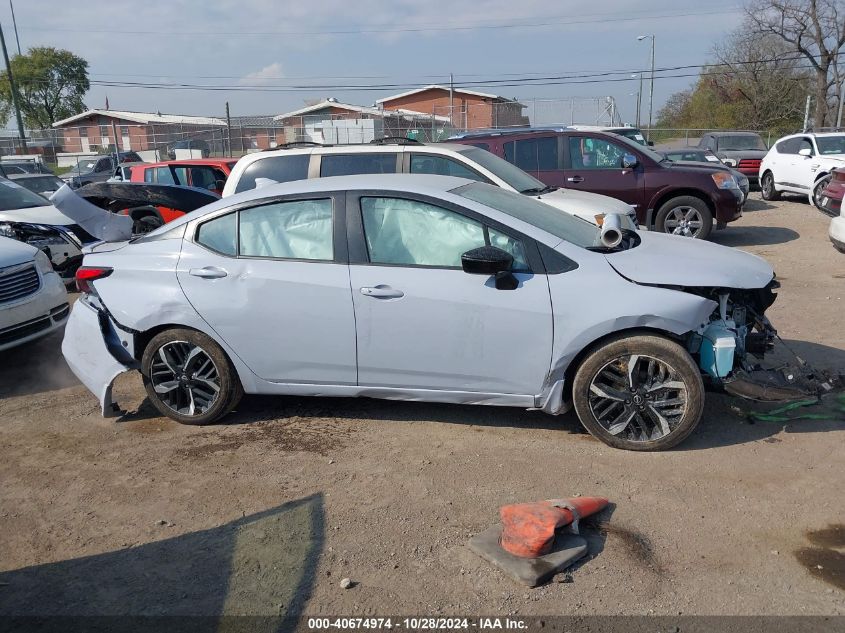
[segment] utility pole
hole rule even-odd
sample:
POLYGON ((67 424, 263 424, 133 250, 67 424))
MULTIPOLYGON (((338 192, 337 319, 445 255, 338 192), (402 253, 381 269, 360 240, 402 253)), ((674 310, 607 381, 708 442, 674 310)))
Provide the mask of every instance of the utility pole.
POLYGON ((650 134, 652 126, 653 106, 654 72, 655 74, 655 34, 647 35, 638 36, 637 40, 641 41, 651 38, 651 67, 650 84, 649 107, 649 124, 645 139, 650 140, 650 134))
POLYGON ((227 101, 225 104, 225 108, 227 128, 227 136, 228 156, 232 158, 231 133, 231 123, 229 102, 227 101))
POLYGON ((809 116, 810 107, 811 101, 811 97, 812 96, 808 95, 806 101, 804 119, 802 132, 806 132, 808 128, 809 116))
POLYGON ((2 50, 8 77, 13 105, 15 111, 22 151, 25 155, 28 151, 26 141, 26 137, 17 96, 17 92, 9 59, 7 49, 3 32, 2 25, 0 25, 0 45, 2 45, 2 50))
POLYGON ((637 75, 632 75, 632 78, 639 76, 639 88, 637 93, 636 116, 636 127, 639 128, 641 124, 641 101, 642 95, 643 81, 642 72, 637 75))
POLYGON ((836 126, 839 130, 842 126, 843 109, 845 109, 845 79, 843 79, 839 89, 840 96, 838 110, 836 126))
POLYGON ((13 4, 13 0, 9 0, 12 20, 13 22, 13 27, 15 35, 16 42, 18 55, 21 55, 21 50, 15 16, 13 4))
POLYGON ((449 96, 449 100, 450 126, 453 127, 453 98, 454 88, 453 75, 454 74, 450 73, 449 96))

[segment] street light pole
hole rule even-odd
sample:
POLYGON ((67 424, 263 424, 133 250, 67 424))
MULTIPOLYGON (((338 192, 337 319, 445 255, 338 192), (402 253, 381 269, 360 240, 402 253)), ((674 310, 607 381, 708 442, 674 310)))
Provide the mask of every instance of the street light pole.
POLYGON ((652 126, 653 106, 654 73, 655 71, 655 34, 645 35, 637 37, 638 41, 642 41, 649 38, 651 39, 651 67, 650 84, 649 107, 649 124, 646 137, 650 141, 650 134, 652 126))
POLYGON ((639 128, 641 123, 641 103, 643 82, 642 73, 631 75, 632 78, 639 77, 639 88, 637 93, 636 116, 636 127, 639 128))

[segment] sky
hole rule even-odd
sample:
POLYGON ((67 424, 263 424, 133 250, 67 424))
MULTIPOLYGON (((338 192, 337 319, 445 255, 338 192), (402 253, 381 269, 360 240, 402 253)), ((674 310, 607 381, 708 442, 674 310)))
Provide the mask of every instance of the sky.
MULTIPOLYGON (((216 116, 223 115, 228 100, 232 115, 280 114, 327 97, 366 106, 380 98, 431 83, 448 84, 450 72, 456 85, 525 100, 614 96, 623 121, 634 121, 639 82, 629 75, 644 71, 643 119, 647 119, 651 40, 637 41, 638 35, 655 35, 655 65, 658 69, 701 64, 711 60, 711 49, 742 20, 738 0, 714 0, 705 4, 694 0, 605 0, 594 4, 567 0, 317 0, 292 2, 277 0, 93 0, 72 3, 65 0, 13 0, 21 50, 38 45, 68 49, 88 61, 92 86, 84 101, 89 108, 104 108, 107 96, 111 109, 216 116), (174 89, 184 86, 213 86, 216 90, 174 89), (557 78, 524 84, 524 78, 557 78), (166 86, 160 88, 125 83, 166 86)), ((657 78, 654 87, 654 114, 670 94, 690 86, 695 77, 657 78)), ((0 2, 0 18, 10 55, 18 52, 8 2, 0 2)), ((696 74, 696 67, 657 74, 696 74)))

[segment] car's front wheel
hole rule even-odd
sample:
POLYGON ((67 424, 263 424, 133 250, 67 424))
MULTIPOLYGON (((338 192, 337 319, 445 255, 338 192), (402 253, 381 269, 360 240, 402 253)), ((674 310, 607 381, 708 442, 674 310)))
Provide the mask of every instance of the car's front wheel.
POLYGON ((657 230, 670 234, 701 239, 706 239, 711 232, 713 224, 713 216, 706 203, 702 200, 693 196, 681 196, 665 202, 657 212, 655 223, 657 230))
POLYGON ((590 433, 608 445, 626 450, 653 451, 670 448, 683 440, 694 430, 703 412, 704 390, 700 372, 687 351, 674 341, 656 335, 621 335, 602 344, 591 352, 579 366, 573 381, 573 404, 580 421, 590 433))
POLYGON ((825 211, 821 204, 822 192, 831 180, 831 175, 827 175, 817 180, 813 187, 811 198, 812 203, 819 211, 825 212, 825 211))
POLYGON ((768 171, 763 174, 760 182, 761 194, 762 199, 766 201, 776 201, 780 199, 780 192, 777 191, 772 172, 768 171))
POLYGON ((183 424, 199 425, 210 424, 227 414, 236 406, 243 393, 237 373, 222 348, 210 337, 195 330, 176 328, 161 332, 152 338, 145 349, 142 359, 142 371, 145 388, 151 403, 164 415, 183 424))

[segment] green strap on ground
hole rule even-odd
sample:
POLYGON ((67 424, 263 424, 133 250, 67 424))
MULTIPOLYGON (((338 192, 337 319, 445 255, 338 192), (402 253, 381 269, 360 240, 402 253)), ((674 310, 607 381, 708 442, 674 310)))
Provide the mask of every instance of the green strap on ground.
POLYGON ((816 398, 796 401, 764 413, 746 412, 745 417, 754 422, 766 422, 781 423, 802 420, 833 420, 842 419, 845 412, 845 393, 841 393, 830 399, 816 398), (807 407, 813 407, 818 406, 824 408, 824 412, 800 412, 796 415, 789 415, 790 412, 807 407))

